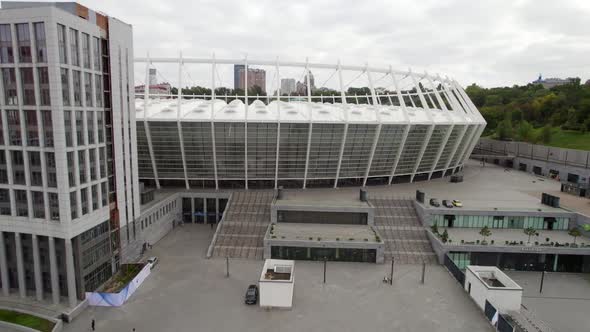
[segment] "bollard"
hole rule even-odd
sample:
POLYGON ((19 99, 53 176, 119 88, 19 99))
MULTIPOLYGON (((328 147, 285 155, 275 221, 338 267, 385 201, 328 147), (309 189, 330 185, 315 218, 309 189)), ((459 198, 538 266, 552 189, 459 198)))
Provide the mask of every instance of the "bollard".
POLYGON ((425 262, 423 262, 422 267, 421 283, 422 284, 424 284, 425 276, 425 269, 426 265, 425 262))

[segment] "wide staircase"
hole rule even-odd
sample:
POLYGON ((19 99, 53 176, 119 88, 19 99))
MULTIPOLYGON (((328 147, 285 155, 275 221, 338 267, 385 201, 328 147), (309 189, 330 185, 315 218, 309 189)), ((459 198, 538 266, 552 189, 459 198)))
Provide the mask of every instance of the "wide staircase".
POLYGON ((405 264, 423 264, 421 263, 433 264, 437 263, 437 258, 427 237, 425 228, 422 226, 411 199, 403 198, 396 198, 377 197, 369 199, 375 208, 375 226, 383 238, 385 245, 385 258, 386 262, 394 258, 396 263, 405 264))
POLYGON ((234 192, 229 200, 222 220, 217 231, 217 236, 214 240, 212 256, 221 257, 240 258, 263 259, 263 239, 268 226, 270 222, 270 215, 271 205, 274 195, 273 191, 248 191, 246 192, 234 192))

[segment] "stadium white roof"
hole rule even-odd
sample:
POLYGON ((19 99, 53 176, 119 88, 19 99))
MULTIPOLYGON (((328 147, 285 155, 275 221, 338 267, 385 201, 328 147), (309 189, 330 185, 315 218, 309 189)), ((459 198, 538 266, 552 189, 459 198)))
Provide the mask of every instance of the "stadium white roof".
POLYGON ((408 106, 404 107, 400 106, 361 104, 350 104, 292 101, 271 101, 267 105, 260 100, 256 100, 246 107, 242 101, 236 99, 228 103, 220 99, 211 100, 199 99, 181 99, 179 106, 178 99, 150 99, 147 108, 143 99, 135 99, 136 120, 161 121, 189 121, 202 122, 206 121, 225 122, 267 122, 298 123, 347 123, 430 124, 466 124, 485 123, 482 116, 476 111, 428 109, 408 106))

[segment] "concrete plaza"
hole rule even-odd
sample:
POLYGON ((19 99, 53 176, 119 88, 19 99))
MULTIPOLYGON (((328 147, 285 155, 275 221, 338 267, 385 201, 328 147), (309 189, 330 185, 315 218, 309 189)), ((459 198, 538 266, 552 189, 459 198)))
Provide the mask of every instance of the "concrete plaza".
POLYGON ((509 271, 505 271, 513 280, 523 288, 523 299, 522 304, 538 318, 539 318, 555 331, 564 332, 569 332, 588 331, 588 318, 590 314, 590 274, 565 273, 551 272, 545 274, 543 292, 539 293, 541 277, 541 272, 509 271))
POLYGON ((327 262, 327 282, 323 285, 323 263, 296 261, 294 305, 292 310, 267 310, 244 304, 244 294, 248 285, 256 283, 263 265, 261 260, 230 260, 230 277, 225 279, 225 259, 205 259, 205 252, 213 232, 206 225, 185 225, 174 230, 145 255, 157 255, 161 262, 127 304, 120 308, 90 307, 71 324, 66 324, 64 331, 89 331, 91 318, 96 319, 97 331, 131 331, 135 327, 137 332, 154 331, 378 331, 492 331, 491 326, 460 286, 441 265, 427 265, 425 285, 420 284, 421 265, 395 265, 393 287, 381 281, 390 269, 390 264, 348 263, 327 262))

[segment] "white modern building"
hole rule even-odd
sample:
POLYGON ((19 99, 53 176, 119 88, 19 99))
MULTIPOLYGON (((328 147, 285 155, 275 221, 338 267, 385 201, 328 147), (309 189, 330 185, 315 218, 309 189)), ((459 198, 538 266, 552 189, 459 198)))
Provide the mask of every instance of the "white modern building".
POLYGON ((521 306, 523 290, 520 286, 499 269, 494 266, 482 266, 468 265, 465 271, 465 290, 476 303, 482 311, 485 309, 485 302, 488 301, 498 310, 502 312, 519 311, 521 306))
POLYGON ((288 309, 292 307, 294 287, 294 266, 295 262, 292 260, 266 259, 261 274, 259 282, 260 299, 259 301, 260 307, 269 308, 277 308, 288 309))
MULTIPOLYGON (((137 63, 147 63, 146 72, 153 63, 178 63, 181 83, 183 65, 211 65, 212 79, 211 96, 178 96, 174 99, 141 98, 136 100, 138 140, 138 166, 140 179, 153 187, 164 187, 232 189, 336 187, 350 185, 388 184, 431 179, 454 173, 462 167, 487 124, 458 82, 438 76, 389 69, 329 64, 297 63, 231 59, 153 58, 138 58, 137 63), (285 67, 293 67, 308 73, 315 68, 333 70, 340 83, 341 96, 312 97, 311 88, 307 88, 307 95, 296 100, 278 94, 261 98, 254 96, 215 96, 216 65, 236 64, 275 66, 277 74, 285 67), (341 73, 346 70, 367 77, 371 93, 364 105, 353 96, 347 96, 341 73), (396 88, 395 92, 378 95, 372 83, 376 74, 396 88)), ((306 77, 307 86, 311 87, 312 74, 306 77)), ((276 86, 280 86, 280 75, 276 75, 276 86)))
POLYGON ((33 296, 38 300, 51 300, 55 303, 63 302, 73 308, 86 292, 94 290, 112 275, 125 260, 123 245, 136 236, 135 221, 140 213, 133 85, 133 50, 132 29, 130 25, 72 2, 52 3, 3 1, 0 13, 0 112, 0 280, 3 296, 33 296))

